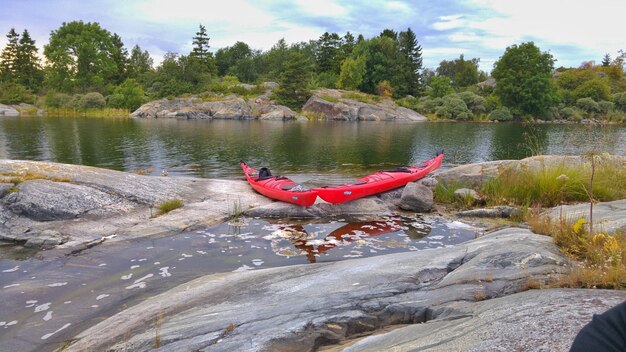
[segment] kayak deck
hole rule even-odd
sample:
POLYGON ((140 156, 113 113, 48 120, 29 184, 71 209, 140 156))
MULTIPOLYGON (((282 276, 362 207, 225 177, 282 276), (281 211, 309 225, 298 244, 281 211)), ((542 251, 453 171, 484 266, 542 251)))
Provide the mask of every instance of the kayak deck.
POLYGON ((317 192, 299 185, 287 177, 279 176, 260 176, 259 172, 242 161, 240 164, 243 170, 245 176, 251 186, 258 192, 267 197, 278 200, 302 206, 311 206, 315 201, 317 197, 317 192))
POLYGON ((432 171, 440 167, 444 156, 442 151, 437 156, 414 167, 413 166, 398 168, 394 170, 379 171, 370 175, 358 179, 353 183, 336 186, 313 188, 313 191, 316 191, 318 196, 327 202, 335 204, 342 203, 394 189, 405 185, 409 182, 413 182, 422 178, 432 171))

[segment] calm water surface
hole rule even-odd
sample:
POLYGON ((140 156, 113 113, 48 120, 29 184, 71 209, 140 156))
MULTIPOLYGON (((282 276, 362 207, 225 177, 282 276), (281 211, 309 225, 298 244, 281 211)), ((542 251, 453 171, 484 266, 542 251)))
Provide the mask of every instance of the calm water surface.
POLYGON ((538 125, 526 125, 515 123, 484 124, 470 123, 298 122, 236 121, 226 120, 204 121, 165 119, 109 119, 103 118, 3 117, 0 121, 0 158, 39 160, 88 165, 128 171, 152 169, 152 174, 159 174, 166 169, 170 175, 186 175, 210 178, 227 178, 240 177, 239 160, 244 160, 254 166, 269 166, 275 173, 332 177, 336 175, 354 176, 393 165, 417 163, 432 157, 438 149, 446 149, 445 163, 451 164, 507 159, 520 159, 530 155, 534 151, 546 154, 581 154, 591 149, 626 155, 626 126, 538 125))

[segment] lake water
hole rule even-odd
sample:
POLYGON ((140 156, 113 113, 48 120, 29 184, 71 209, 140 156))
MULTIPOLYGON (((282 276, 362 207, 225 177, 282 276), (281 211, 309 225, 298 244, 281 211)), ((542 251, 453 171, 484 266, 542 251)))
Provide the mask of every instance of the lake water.
POLYGON ((243 160, 256 167, 269 166, 275 174, 303 175, 332 183, 337 178, 352 177, 396 165, 405 165, 429 159, 440 149, 446 149, 445 164, 452 164, 507 159, 521 159, 534 153, 551 154, 582 154, 593 149, 614 154, 626 154, 626 125, 596 126, 546 124, 542 125, 527 125, 516 123, 479 124, 473 123, 300 122, 282 122, 215 120, 136 119, 40 117, 1 117, 0 122, 0 158, 39 160, 88 165, 127 171, 148 170, 153 174, 160 174, 164 169, 171 175, 184 175, 211 178, 227 178, 242 177, 238 161, 243 160))
POLYGON ((393 216, 374 219, 344 218, 330 219, 323 222, 269 222, 259 219, 241 218, 209 228, 160 238, 149 238, 105 244, 85 250, 79 255, 51 259, 15 257, 2 259, 0 247, 0 295, 3 307, 0 311, 0 350, 25 351, 53 351, 79 332, 114 314, 147 298, 195 278, 214 273, 243 271, 290 265, 326 262, 445 247, 471 240, 482 233, 481 229, 458 221, 450 222, 438 217, 393 216))

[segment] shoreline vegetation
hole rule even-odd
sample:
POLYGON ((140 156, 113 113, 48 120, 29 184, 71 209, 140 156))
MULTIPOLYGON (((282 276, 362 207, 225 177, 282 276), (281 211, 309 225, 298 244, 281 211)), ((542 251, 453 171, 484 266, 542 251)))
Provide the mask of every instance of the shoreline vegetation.
POLYGON ((415 111, 431 120, 559 122, 606 123, 622 123, 626 121, 626 80, 624 76, 625 51, 620 50, 613 58, 607 53, 597 65, 592 57, 578 67, 555 67, 554 57, 531 42, 508 46, 489 72, 479 70, 480 58, 465 58, 461 52, 457 58, 442 60, 437 68, 424 68, 422 61, 422 47, 411 28, 399 31, 385 29, 377 36, 368 38, 348 32, 344 35, 326 32, 317 39, 290 44, 281 39, 268 51, 258 51, 241 41, 217 50, 211 49, 207 30, 202 24, 195 35, 189 34, 193 49, 187 55, 169 52, 156 67, 149 53, 136 45, 129 51, 118 34, 110 32, 95 22, 74 21, 63 24, 51 33, 43 52, 46 62, 42 65, 37 47, 26 28, 20 35, 13 27, 7 35, 7 42, 0 55, 0 105, 31 104, 15 110, 25 115, 43 111, 64 116, 119 116, 125 110, 132 112, 144 104, 165 98, 196 96, 216 101, 232 95, 246 99, 256 99, 264 95, 267 89, 262 82, 276 82, 267 98, 298 113, 316 90, 339 89, 350 92, 345 98, 374 105, 388 99, 398 105, 415 111), (97 50, 84 50, 90 43, 97 43, 97 50))

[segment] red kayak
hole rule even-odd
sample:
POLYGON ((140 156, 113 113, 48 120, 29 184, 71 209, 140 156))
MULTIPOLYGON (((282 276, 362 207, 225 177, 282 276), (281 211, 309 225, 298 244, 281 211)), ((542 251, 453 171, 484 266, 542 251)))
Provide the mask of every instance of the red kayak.
POLYGON ((241 161, 241 166, 246 177, 251 186, 258 192, 270 198, 303 206, 311 206, 315 201, 317 196, 316 192, 308 188, 304 187, 285 177, 281 176, 272 176, 268 168, 262 168, 258 171, 248 166, 245 162, 241 161))
POLYGON ((398 168, 393 170, 379 171, 373 174, 358 179, 352 184, 346 184, 338 186, 329 186, 317 188, 313 188, 317 195, 327 202, 335 204, 342 203, 394 189, 420 179, 441 166, 444 155, 442 150, 437 156, 430 160, 426 161, 415 167, 411 166, 398 168))

